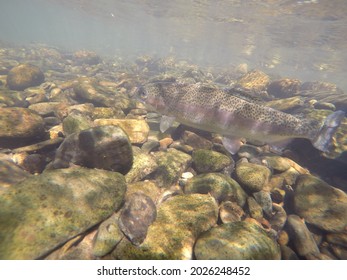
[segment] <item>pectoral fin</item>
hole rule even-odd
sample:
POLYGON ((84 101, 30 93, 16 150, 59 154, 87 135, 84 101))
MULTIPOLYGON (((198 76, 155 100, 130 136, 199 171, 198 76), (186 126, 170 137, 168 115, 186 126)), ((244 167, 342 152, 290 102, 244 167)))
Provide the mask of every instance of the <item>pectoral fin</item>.
POLYGON ((175 120, 175 117, 166 116, 162 116, 160 123, 160 129, 161 133, 163 133, 168 129, 171 127, 175 120))
POLYGON ((223 137, 222 140, 223 146, 232 154, 236 154, 242 144, 242 142, 240 138, 223 137))

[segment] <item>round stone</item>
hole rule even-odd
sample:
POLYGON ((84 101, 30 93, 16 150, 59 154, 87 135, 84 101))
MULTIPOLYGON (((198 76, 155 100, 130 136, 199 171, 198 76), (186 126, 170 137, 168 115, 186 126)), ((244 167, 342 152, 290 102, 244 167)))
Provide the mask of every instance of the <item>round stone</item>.
POLYGON ((225 224, 212 228, 208 231, 202 234, 196 243, 194 250, 195 255, 198 260, 258 260, 269 259, 278 260, 281 256, 280 248, 276 241, 270 238, 262 227, 255 224, 243 221, 225 224))
POLYGON ((210 150, 204 149, 200 149, 193 151, 192 155, 193 163, 195 170, 199 173, 216 172, 220 171, 229 166, 233 163, 231 158, 218 152, 210 150))
POLYGON ((17 90, 23 90, 29 87, 41 85, 39 84, 43 83, 45 78, 43 73, 40 69, 39 67, 29 64, 20 64, 20 65, 13 67, 9 72, 7 76, 7 84, 10 89, 17 90))
POLYGON ((302 175, 297 178, 294 196, 294 209, 296 214, 305 219, 306 222, 314 225, 324 230, 331 232, 342 232, 347 230, 347 197, 346 193, 339 189, 333 187, 316 177, 309 175, 302 175))
POLYGON ((235 168, 236 175, 241 185, 244 186, 250 193, 261 191, 269 181, 271 175, 271 171, 267 167, 253 163, 243 162, 236 165, 236 170, 235 168))

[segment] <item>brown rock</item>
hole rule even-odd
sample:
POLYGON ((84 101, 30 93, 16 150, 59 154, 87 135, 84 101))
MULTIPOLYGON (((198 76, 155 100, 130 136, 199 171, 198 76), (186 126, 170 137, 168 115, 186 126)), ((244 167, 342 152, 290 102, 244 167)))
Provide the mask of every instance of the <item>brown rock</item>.
POLYGON ((7 84, 10 89, 17 90, 23 90, 29 87, 36 86, 37 86, 44 82, 45 77, 44 76, 43 72, 36 66, 29 64, 20 64, 20 65, 13 67, 9 72, 7 76, 7 84))

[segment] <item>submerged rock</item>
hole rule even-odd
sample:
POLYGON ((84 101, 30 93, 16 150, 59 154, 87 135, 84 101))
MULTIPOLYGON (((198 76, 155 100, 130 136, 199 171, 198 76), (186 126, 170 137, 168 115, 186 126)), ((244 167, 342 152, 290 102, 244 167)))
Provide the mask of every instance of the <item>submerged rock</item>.
POLYGON ((270 238, 262 227, 252 223, 242 221, 225 224, 215 227, 204 233, 198 238, 194 248, 194 254, 198 260, 260 260, 265 259, 276 260, 280 259, 281 255, 279 246, 276 241, 270 238))
POLYGON ((132 144, 141 144, 147 141, 147 140, 149 133, 149 127, 146 121, 145 120, 131 119, 97 119, 93 121, 96 126, 113 125, 115 125, 121 127, 127 134, 132 144))
POLYGON ((120 173, 82 168, 69 168, 71 169, 49 170, 37 176, 33 176, 13 186, 0 196, 0 259, 34 259, 42 257, 58 246, 75 236, 85 231, 108 217, 111 213, 119 208, 124 198, 126 187, 124 178, 120 173))
POLYGON ((184 131, 182 137, 182 139, 185 144, 190 146, 196 149, 211 149, 213 145, 212 142, 201 136, 191 131, 184 131))
POLYGON ((83 130, 90 128, 92 125, 91 121, 84 114, 78 113, 72 113, 74 114, 70 114, 62 121, 63 128, 65 135, 69 135, 75 133, 77 133, 83 130))
POLYGON ((99 226, 93 242, 93 255, 97 257, 101 257, 111 252, 118 243, 125 237, 119 228, 118 223, 118 213, 114 214, 106 220, 102 222, 99 226))
POLYGON ((73 55, 74 62, 78 65, 85 65, 83 64, 90 65, 94 65, 98 64, 102 62, 102 60, 99 55, 94 52, 90 51, 82 50, 81 50, 74 52, 73 55))
POLYGON ((30 144, 36 141, 42 140, 45 135, 44 126, 44 122, 41 116, 30 110, 25 108, 0 108, 0 147, 4 148, 5 147, 10 148, 19 147, 26 144, 30 144))
POLYGON ((153 154, 156 160, 158 165, 158 167, 155 173, 155 176, 158 186, 163 187, 169 187, 177 182, 181 175, 187 168, 190 164, 192 159, 191 156, 170 147, 167 151, 160 151, 153 154))
POLYGON ((286 79, 282 79, 274 81, 269 84, 267 89, 268 93, 276 97, 281 98, 290 97, 296 94, 300 91, 301 85, 301 81, 296 79, 292 79, 284 78, 286 79))
POLYGON ((96 234, 96 229, 86 234, 82 234, 75 237, 68 241, 61 247, 55 250, 48 255, 43 258, 46 260, 94 260, 95 256, 93 253, 93 241, 96 234))
POLYGON ((29 64, 21 64, 19 65, 14 67, 8 72, 7 79, 7 84, 10 89, 15 90, 23 90, 29 87, 41 85, 39 84, 43 83, 45 78, 43 73, 40 69, 39 67, 29 64))
POLYGON ((237 82, 237 86, 239 86, 245 89, 257 91, 261 91, 266 90, 267 87, 270 81, 270 77, 268 75, 261 71, 257 70, 253 70, 243 75, 237 82))
POLYGON ((233 164, 233 163, 232 159, 227 156, 215 151, 202 149, 198 149, 193 151, 192 156, 193 161, 193 165, 196 171, 199 173, 216 172, 221 171, 225 168, 233 164))
POLYGON ((140 152, 134 154, 133 164, 131 169, 130 170, 126 175, 126 180, 128 183, 132 183, 143 179, 147 176, 151 174, 156 170, 158 166, 157 163, 152 155, 140 152))
POLYGON ((340 190, 329 185, 320 179, 310 175, 302 175, 297 178, 294 196, 294 209, 296 214, 305 219, 306 222, 314 225, 324 230, 331 232, 342 232, 347 231, 347 194, 340 190))
POLYGON ((279 156, 275 156, 267 156, 263 157, 263 160, 265 160, 268 167, 278 172, 283 172, 287 170, 291 167, 291 162, 289 159, 279 156))
POLYGON ((250 193, 261 191, 269 181, 271 175, 271 171, 266 167, 261 165, 255 164, 253 163, 244 162, 237 164, 235 170, 236 175, 239 180, 240 184, 246 188, 250 193))
POLYGON ((28 105, 28 103, 26 99, 26 93, 22 92, 14 91, 0 88, 0 107, 27 107, 28 105))
POLYGON ((241 219, 245 214, 243 210, 237 203, 230 201, 226 201, 222 203, 219 210, 219 216, 221 220, 224 224, 227 223, 239 221, 241 221, 241 219))
POLYGON ((203 232, 211 228, 217 222, 218 212, 218 208, 214 199, 208 195, 194 194, 189 195, 178 195, 171 198, 162 203, 159 208, 156 221, 149 227, 146 239, 141 245, 136 247, 126 240, 123 240, 116 248, 112 255, 115 259, 179 259, 177 260, 190 259, 193 257, 193 248, 196 238, 203 232))
POLYGON ((88 129, 72 134, 65 138, 65 139, 58 149, 54 161, 51 163, 50 168, 67 168, 71 163, 91 168, 96 168, 115 171, 125 174, 132 168, 133 159, 132 148, 129 139, 123 130, 116 126, 102 126, 88 129))
POLYGON ((30 176, 30 174, 21 168, 11 160, 10 156, 2 156, 0 153, 0 193, 8 187, 9 187, 24 180, 30 176))
POLYGON ((194 193, 209 194, 215 198, 219 202, 230 200, 235 202, 242 207, 244 206, 247 196, 247 195, 237 182, 231 178, 225 175, 217 173, 209 173, 205 174, 201 174, 190 179, 187 183, 184 189, 185 193, 194 193))
POLYGON ((152 181, 146 180, 145 181, 141 181, 133 183, 127 185, 127 188, 126 197, 134 193, 142 193, 151 198, 156 205, 158 201, 161 193, 161 189, 152 181))
POLYGON ((77 83, 73 87, 74 91, 79 99, 85 102, 89 102, 97 106, 115 107, 124 110, 128 110, 131 108, 135 107, 135 103, 127 97, 127 95, 121 93, 115 92, 107 87, 101 85, 96 79, 83 77, 78 79, 77 83))
POLYGON ((311 233, 308 229, 304 221, 301 220, 299 216, 295 215, 289 215, 287 220, 287 224, 289 236, 293 243, 296 251, 300 256, 306 256, 310 254, 316 255, 320 253, 317 244, 316 244, 312 234, 311 233))
POLYGON ((126 202, 121 211, 118 223, 121 230, 134 245, 139 245, 145 240, 147 233, 148 228, 153 222, 156 218, 157 214, 156 207, 154 203, 150 197, 141 192, 136 192, 127 196, 126 202))

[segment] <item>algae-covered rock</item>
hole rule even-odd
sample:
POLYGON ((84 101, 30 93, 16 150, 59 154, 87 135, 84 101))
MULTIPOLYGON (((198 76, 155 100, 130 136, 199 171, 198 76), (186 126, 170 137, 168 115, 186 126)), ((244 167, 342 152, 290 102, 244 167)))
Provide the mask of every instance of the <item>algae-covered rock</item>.
POLYGON ((198 173, 216 172, 220 171, 229 166, 233 163, 232 159, 225 155, 215 151, 203 149, 193 150, 192 157, 193 161, 193 165, 195 169, 198 173))
POLYGON ((237 203, 229 201, 224 201, 220 206, 219 212, 219 216, 222 222, 224 223, 228 223, 237 221, 241 221, 241 219, 245 214, 243 210, 237 203))
POLYGON ((287 158, 279 156, 274 155, 272 156, 267 156, 263 157, 263 160, 265 160, 267 164, 267 166, 274 170, 279 172, 283 172, 287 170, 291 167, 291 162, 287 158))
POLYGON ((237 164, 235 169, 236 175, 241 185, 245 187, 249 192, 257 192, 262 190, 268 182, 270 178, 271 174, 271 172, 267 167, 260 165, 252 163, 244 162, 240 162, 242 163, 237 164))
POLYGON ((106 220, 102 222, 98 228, 97 232, 94 239, 93 246, 92 251, 93 249, 93 255, 97 257, 101 257, 111 252, 114 248, 121 240, 124 236, 119 228, 118 223, 119 213, 115 214, 114 214, 106 220))
POLYGON ((118 225, 119 213, 115 213, 110 217, 101 223, 95 236, 93 244, 93 255, 97 257, 101 257, 106 255, 111 252, 122 239, 124 236, 118 225))
POLYGON ((218 208, 214 199, 208 195, 194 194, 189 195, 178 195, 171 198, 162 203, 158 209, 157 217, 154 223, 149 227, 146 239, 141 245, 136 247, 126 240, 123 240, 116 248, 112 255, 116 259, 184 259, 191 259, 193 256, 193 248, 196 238, 203 232, 208 230, 217 222, 218 212, 218 208))
POLYGON ((198 239, 194 248, 194 254, 198 260, 260 260, 265 259, 276 260, 280 259, 281 255, 279 246, 276 241, 270 238, 262 227, 252 223, 242 221, 240 222, 236 222, 225 224, 215 227, 204 233, 198 239))
POLYGON ((74 133, 65 138, 65 139, 56 152, 56 156, 49 168, 67 168, 71 163, 91 168, 96 168, 115 171, 125 174, 131 169, 133 161, 132 147, 128 137, 121 128, 114 126, 101 126, 83 130, 78 133, 74 133))
POLYGON ((5 147, 12 148, 35 142, 41 140, 44 136, 44 122, 41 116, 30 110, 25 108, 0 108, 0 147, 5 147))
POLYGON ((152 199, 154 203, 157 203, 161 193, 161 189, 152 181, 146 180, 145 181, 141 181, 133 183, 131 183, 127 185, 127 189, 126 196, 128 196, 134 193, 142 193, 148 196, 152 199))
POLYGON ((347 194, 339 189, 333 187, 316 177, 309 175, 302 175, 297 178, 294 196, 294 209, 296 214, 305 219, 306 222, 314 225, 324 230, 331 232, 342 232, 347 230, 347 194))
POLYGON ((188 181, 184 189, 185 193, 193 193, 210 194, 219 202, 230 200, 235 202, 242 207, 245 203, 247 195, 237 182, 231 178, 225 175, 217 173, 209 173, 205 174, 201 174, 189 180, 188 181))
POLYGON ((120 108, 100 107, 96 107, 93 111, 92 117, 94 120, 97 119, 121 119, 125 118, 125 114, 124 113, 120 108))
POLYGON ((131 183, 142 180, 144 178, 148 175, 152 173, 156 170, 158 166, 156 161, 152 155, 145 153, 139 152, 141 153, 138 153, 134 154, 133 164, 131 169, 130 170, 126 175, 126 182, 131 183))
POLYGON ((15 90, 23 90, 29 87, 40 85, 42 83, 43 83, 45 78, 43 73, 40 69, 40 68, 34 65, 30 64, 20 64, 20 65, 13 67, 9 72, 7 76, 7 84, 10 89, 15 90))
POLYGON ((123 201, 126 188, 124 177, 120 173, 82 168, 71 168, 69 169, 49 170, 39 175, 31 177, 13 186, 0 196, 0 259, 35 259, 43 256, 58 246, 102 221, 119 208, 123 201))
POLYGON ((183 152, 179 151, 175 149, 170 148, 166 151, 160 151, 154 154, 156 160, 158 165, 155 176, 158 186, 163 187, 167 187, 172 185, 177 182, 181 175, 187 168, 190 164, 192 160, 191 156, 183 152))
POLYGON ((0 192, 6 188, 9 187, 26 179, 30 174, 24 170, 19 166, 13 162, 11 158, 8 156, 2 156, 0 153, 0 192))
POLYGON ((260 220, 262 217, 263 219, 263 213, 262 208, 253 197, 251 197, 251 196, 247 198, 247 203, 248 211, 251 217, 255 219, 260 220))
POLYGON ((83 130, 90 128, 92 125, 91 121, 84 115, 79 113, 73 113, 75 114, 70 114, 64 119, 62 124, 65 135, 69 135, 75 133, 77 133, 83 130))

